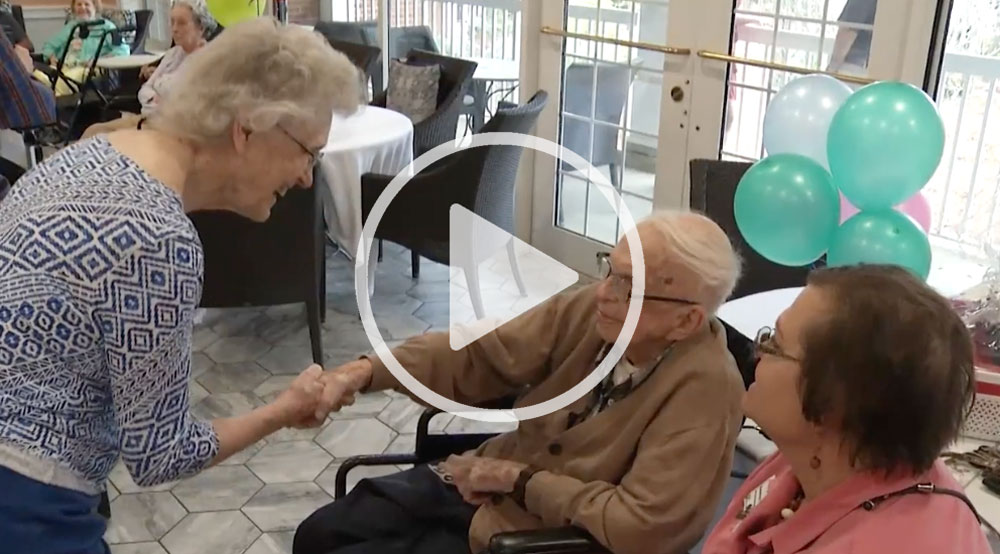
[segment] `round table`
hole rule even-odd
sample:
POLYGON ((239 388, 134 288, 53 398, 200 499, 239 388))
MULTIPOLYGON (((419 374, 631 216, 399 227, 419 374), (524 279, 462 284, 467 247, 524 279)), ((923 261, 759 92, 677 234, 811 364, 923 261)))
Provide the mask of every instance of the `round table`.
POLYGON ((161 58, 163 54, 132 54, 134 55, 123 56, 103 57, 98 59, 97 66, 106 69, 122 69, 139 68, 150 64, 161 58))
POLYGON ((509 98, 517 88, 520 77, 520 62, 516 60, 511 60, 488 58, 470 58, 470 61, 477 63, 469 93, 465 100, 466 104, 474 106, 474 113, 469 123, 470 130, 475 130, 485 122, 487 112, 492 116, 493 97, 498 96, 501 101, 509 98))
POLYGON ((317 169, 323 200, 328 237, 352 258, 355 253, 362 233, 361 202, 361 176, 366 173, 396 175, 413 161, 413 125, 408 117, 395 111, 373 106, 363 106, 354 114, 348 117, 334 116, 327 144, 321 151, 321 158, 317 169))
POLYGON ((774 326, 779 315, 792 304, 804 287, 793 287, 762 292, 750 295, 727 302, 720 307, 717 313, 718 318, 724 321, 748 338, 754 339, 760 328, 767 326, 774 326))
POLYGON ((478 64, 472 79, 490 81, 519 81, 520 63, 516 60, 510 60, 487 58, 473 58, 470 60, 478 64))

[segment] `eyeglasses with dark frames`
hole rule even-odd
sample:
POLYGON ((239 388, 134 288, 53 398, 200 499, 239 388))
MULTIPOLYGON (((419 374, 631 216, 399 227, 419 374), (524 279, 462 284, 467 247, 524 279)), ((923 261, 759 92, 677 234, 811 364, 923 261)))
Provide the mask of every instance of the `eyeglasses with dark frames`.
MULTIPOLYGON (((632 280, 631 276, 625 276, 615 273, 611 264, 609 252, 601 252, 597 254, 597 259, 602 280, 610 280, 611 289, 614 293, 619 301, 626 302, 631 300, 632 296, 632 280)), ((699 302, 691 300, 673 297, 656 295, 644 294, 642 299, 652 301, 674 303, 686 305, 698 305, 699 302)))
POLYGON ((754 342, 755 355, 758 359, 763 355, 768 355, 795 362, 800 362, 799 359, 784 352, 777 344, 775 340, 775 332, 773 328, 769 327, 763 327, 758 332, 754 342))

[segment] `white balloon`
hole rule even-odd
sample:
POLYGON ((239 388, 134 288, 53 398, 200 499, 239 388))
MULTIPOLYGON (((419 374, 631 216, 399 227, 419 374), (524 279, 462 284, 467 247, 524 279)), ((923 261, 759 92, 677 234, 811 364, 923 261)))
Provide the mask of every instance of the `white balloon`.
POLYGON ((835 113, 853 92, 848 85, 832 77, 820 73, 798 78, 790 82, 774 96, 766 111, 763 127, 763 141, 767 154, 791 153, 807 156, 829 170, 827 151, 827 134, 835 113))

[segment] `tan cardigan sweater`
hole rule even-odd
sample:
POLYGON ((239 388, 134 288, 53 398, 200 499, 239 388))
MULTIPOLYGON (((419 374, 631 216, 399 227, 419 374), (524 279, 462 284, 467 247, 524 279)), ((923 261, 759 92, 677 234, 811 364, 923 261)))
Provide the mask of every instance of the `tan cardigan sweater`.
MULTIPOLYGON (((710 329, 675 346, 645 382, 624 399, 567 431, 567 417, 587 406, 588 396, 549 416, 521 422, 517 430, 491 439, 478 450, 479 455, 533 464, 546 470, 533 475, 526 488, 527 513, 510 499, 480 507, 469 530, 472 553, 479 552, 496 532, 570 525, 582 527, 616 554, 683 554, 700 539, 710 521, 727 480, 741 419, 740 406, 743 385, 720 324, 713 320, 710 329)), ((516 406, 529 406, 554 397, 578 383, 591 370, 603 342, 595 330, 595 287, 589 286, 555 298, 503 326, 460 351, 451 351, 446 333, 425 334, 392 350, 403 366, 429 388, 461 403, 474 404, 522 392, 516 406)), ((406 392, 380 361, 373 357, 373 389, 391 388, 406 392)))

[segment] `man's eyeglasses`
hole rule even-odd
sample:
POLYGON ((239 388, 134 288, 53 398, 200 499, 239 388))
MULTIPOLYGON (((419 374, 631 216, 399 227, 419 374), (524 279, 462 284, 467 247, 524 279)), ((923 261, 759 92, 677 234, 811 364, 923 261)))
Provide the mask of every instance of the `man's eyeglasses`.
POLYGON ((309 168, 316 166, 320 153, 317 149, 316 151, 310 149, 289 132, 282 126, 278 124, 278 128, 292 141, 297 145, 309 156, 310 160, 309 168))
MULTIPOLYGON (((600 274, 603 280, 608 280, 612 291, 618 300, 622 302, 630 301, 632 297, 632 277, 620 275, 614 272, 610 259, 610 253, 606 252, 602 252, 597 254, 597 256, 600 274)), ((691 300, 672 297, 644 294, 643 300, 675 303, 687 305, 696 305, 700 303, 691 300)))
POLYGON ((774 337, 776 332, 770 327, 763 327, 758 332, 754 342, 755 356, 759 359, 764 354, 774 356, 788 361, 799 362, 799 359, 784 352, 777 344, 774 337))

